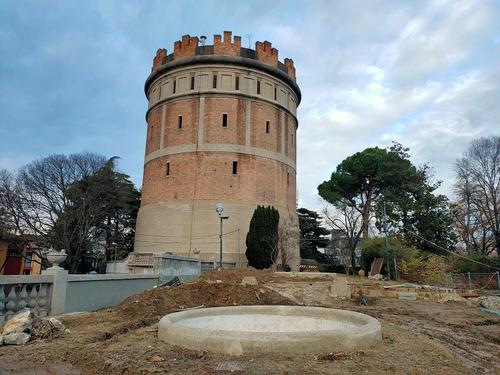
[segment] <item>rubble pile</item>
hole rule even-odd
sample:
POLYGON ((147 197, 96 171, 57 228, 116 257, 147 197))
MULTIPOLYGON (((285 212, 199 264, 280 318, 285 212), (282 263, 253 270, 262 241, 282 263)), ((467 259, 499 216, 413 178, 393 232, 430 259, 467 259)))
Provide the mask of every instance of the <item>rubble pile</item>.
POLYGON ((31 311, 27 310, 15 315, 0 328, 0 345, 24 345, 30 340, 51 338, 58 337, 65 333, 69 332, 61 322, 55 318, 43 319, 37 318, 31 311))

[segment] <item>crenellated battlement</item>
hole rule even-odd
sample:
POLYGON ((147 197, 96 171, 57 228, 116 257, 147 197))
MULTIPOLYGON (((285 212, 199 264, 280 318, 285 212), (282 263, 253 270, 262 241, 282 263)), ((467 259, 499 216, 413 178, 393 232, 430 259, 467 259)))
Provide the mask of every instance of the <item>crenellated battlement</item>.
POLYGON ((153 60, 152 70, 156 70, 162 65, 178 59, 200 55, 215 55, 239 57, 257 60, 287 73, 295 82, 296 78, 294 63, 292 59, 286 58, 283 63, 278 60, 278 50, 272 47, 272 43, 268 41, 261 42, 257 40, 254 50, 241 47, 241 36, 236 36, 232 37, 232 32, 228 31, 223 31, 223 37, 219 34, 214 35, 213 40, 213 45, 205 45, 199 46, 199 38, 188 35, 183 35, 181 40, 174 42, 174 53, 167 55, 167 49, 158 49, 156 55, 153 60))
POLYGON ((261 42, 257 41, 255 45, 255 49, 258 60, 264 63, 277 67, 278 65, 278 50, 272 47, 272 43, 268 41, 261 42))
POLYGON ((296 79, 296 69, 295 69, 293 60, 289 58, 285 58, 284 61, 285 66, 287 67, 288 75, 293 78, 294 82, 296 79))
POLYGON ((183 35, 181 41, 176 41, 174 44, 174 60, 176 59, 195 55, 195 51, 198 46, 199 41, 197 37, 192 37, 189 35, 183 35))
POLYGON ((214 55, 240 56, 241 48, 241 36, 234 36, 234 42, 232 42, 232 32, 228 31, 224 31, 224 39, 221 43, 221 35, 214 35, 214 42, 213 46, 214 51, 214 55))
POLYGON ((163 60, 166 58, 167 54, 167 50, 165 49, 159 48, 161 49, 158 49, 155 56, 153 60, 153 63, 152 70, 156 70, 155 69, 163 64, 163 60))

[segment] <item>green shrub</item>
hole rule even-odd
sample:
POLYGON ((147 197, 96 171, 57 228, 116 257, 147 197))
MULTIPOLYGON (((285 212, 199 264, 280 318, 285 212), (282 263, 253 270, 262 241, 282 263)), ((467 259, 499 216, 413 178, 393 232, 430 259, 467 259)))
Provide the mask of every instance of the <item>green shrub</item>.
POLYGON ((446 285, 448 281, 448 276, 447 274, 451 268, 448 260, 442 256, 420 251, 414 248, 406 248, 401 250, 401 257, 400 261, 401 269, 401 277, 407 281, 424 284, 441 285, 446 285))

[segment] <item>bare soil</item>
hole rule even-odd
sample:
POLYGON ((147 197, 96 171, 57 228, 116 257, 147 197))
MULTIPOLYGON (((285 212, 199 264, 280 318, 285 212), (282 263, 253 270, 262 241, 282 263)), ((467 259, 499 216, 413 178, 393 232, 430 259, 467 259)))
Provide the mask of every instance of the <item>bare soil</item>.
POLYGON ((267 271, 243 270, 210 271, 197 281, 175 287, 155 288, 130 297, 115 307, 96 312, 60 317, 71 333, 58 337, 46 335, 23 346, 4 346, 0 348, 0 374, 267 374, 412 374, 500 374, 500 317, 483 311, 476 307, 453 302, 441 303, 422 301, 404 301, 393 299, 371 299, 368 306, 360 306, 355 300, 340 300, 329 297, 330 281, 320 278, 287 277, 267 271), (353 353, 321 353, 305 356, 291 356, 284 353, 255 357, 250 356, 234 357, 211 353, 186 350, 157 340, 157 323, 164 314, 189 308, 238 305, 295 304, 341 308, 362 312, 378 318, 382 325, 384 338, 381 344, 371 349, 353 353), (257 276, 258 286, 241 286, 243 276, 257 276))

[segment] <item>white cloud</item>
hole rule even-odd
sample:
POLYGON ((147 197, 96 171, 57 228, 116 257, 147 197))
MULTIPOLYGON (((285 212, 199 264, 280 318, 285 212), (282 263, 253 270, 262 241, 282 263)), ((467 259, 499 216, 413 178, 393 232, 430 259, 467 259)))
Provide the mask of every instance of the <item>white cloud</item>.
POLYGON ((303 101, 299 109, 298 180, 300 203, 313 208, 320 208, 316 188, 334 169, 337 164, 350 154, 372 146, 389 146, 393 140, 409 147, 415 164, 427 163, 435 168, 437 178, 445 181, 441 192, 449 193, 453 177, 452 165, 474 138, 500 133, 500 110, 493 98, 500 98, 500 75, 495 72, 494 48, 500 56, 499 47, 492 34, 498 22, 498 11, 492 2, 466 1, 433 1, 411 7, 378 2, 376 11, 372 8, 361 10, 357 18, 348 17, 353 9, 344 4, 323 9, 324 18, 319 17, 314 24, 307 16, 297 29, 307 28, 307 32, 287 31, 286 45, 298 65, 298 77, 303 93, 303 101), (385 15, 376 21, 378 12, 385 15))

